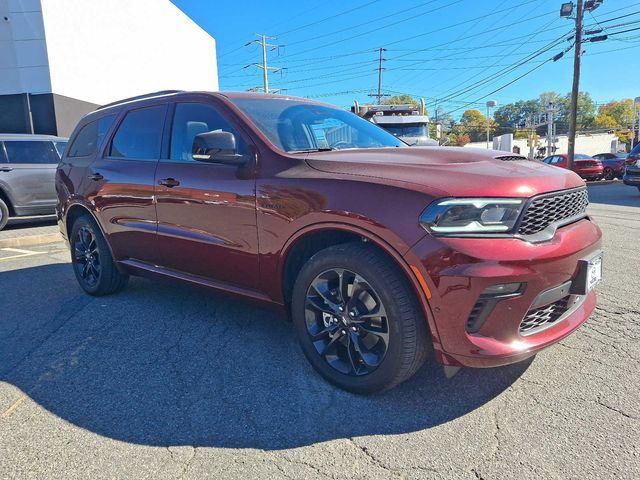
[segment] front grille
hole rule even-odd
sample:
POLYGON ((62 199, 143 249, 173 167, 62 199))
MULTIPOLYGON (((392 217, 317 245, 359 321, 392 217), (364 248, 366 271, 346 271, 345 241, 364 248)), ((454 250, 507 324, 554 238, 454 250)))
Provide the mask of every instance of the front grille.
POLYGON ((586 209, 588 205, 588 197, 586 187, 581 189, 561 192, 551 195, 547 195, 537 198, 530 202, 518 229, 518 234, 523 235, 531 235, 543 231, 550 225, 580 215, 586 215, 586 209))
POLYGON ((569 308, 570 295, 551 304, 541 307, 533 309, 528 311, 521 323, 519 329, 520 334, 525 335, 531 334, 550 326, 565 314, 569 308))

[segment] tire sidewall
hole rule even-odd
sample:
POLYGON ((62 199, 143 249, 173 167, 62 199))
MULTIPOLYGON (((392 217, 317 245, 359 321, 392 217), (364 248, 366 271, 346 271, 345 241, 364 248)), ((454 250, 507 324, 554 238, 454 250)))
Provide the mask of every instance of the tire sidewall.
POLYGON ((331 255, 326 255, 327 251, 320 252, 312 257, 304 266, 295 282, 292 301, 292 319, 303 352, 314 368, 326 379, 342 388, 357 393, 370 393, 383 390, 394 382, 402 363, 402 342, 404 323, 401 319, 402 313, 398 304, 391 294, 387 281, 396 281, 400 279, 381 279, 385 272, 368 262, 364 255, 357 257, 332 249, 331 255), (305 317, 305 301, 308 288, 317 275, 332 268, 349 270, 363 277, 373 288, 384 305, 389 327, 389 343, 385 357, 380 365, 372 373, 362 376, 348 376, 336 370, 323 360, 311 341, 307 331, 305 317))
POLYGON ((9 211, 8 207, 5 202, 1 199, 0 200, 0 230, 2 230, 6 225, 9 219, 9 211))

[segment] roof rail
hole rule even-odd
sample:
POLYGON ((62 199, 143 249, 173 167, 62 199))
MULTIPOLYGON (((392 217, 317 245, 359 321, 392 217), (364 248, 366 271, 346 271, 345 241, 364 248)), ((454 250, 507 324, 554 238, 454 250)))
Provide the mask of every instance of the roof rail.
POLYGON ((96 108, 96 110, 100 110, 109 107, 128 102, 142 99, 171 94, 185 92, 182 90, 164 90, 140 95, 120 100, 103 105, 96 108))

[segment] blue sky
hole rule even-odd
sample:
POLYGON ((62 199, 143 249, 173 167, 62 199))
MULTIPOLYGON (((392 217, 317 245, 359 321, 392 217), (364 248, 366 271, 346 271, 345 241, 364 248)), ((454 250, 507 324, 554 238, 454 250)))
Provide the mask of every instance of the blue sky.
MULTIPOLYGON (((285 46, 268 53, 269 65, 286 68, 283 73, 270 73, 270 89, 285 89, 285 94, 310 97, 345 107, 355 99, 364 102, 374 100, 367 95, 376 91, 378 48, 386 48, 382 89, 390 94, 406 93, 424 97, 432 113, 436 104, 457 116, 466 108, 482 105, 490 98, 501 104, 537 97, 540 92, 552 90, 565 94, 570 90, 572 77, 572 51, 556 62, 542 63, 568 47, 573 21, 559 17, 560 0, 325 0, 321 2, 236 0, 232 2, 201 0, 172 0, 176 5, 217 40, 220 90, 245 90, 262 85, 261 70, 244 65, 262 61, 258 45, 243 46, 259 33, 278 37, 270 42, 285 46), (525 74, 523 78, 501 88, 525 74)), ((640 30, 611 35, 608 41, 586 44, 582 67, 581 90, 589 91, 596 102, 601 103, 614 99, 640 96, 636 64, 640 50, 640 30)), ((607 34, 640 27, 640 1, 605 0, 601 7, 585 17, 586 25, 593 29, 601 25, 607 34)))

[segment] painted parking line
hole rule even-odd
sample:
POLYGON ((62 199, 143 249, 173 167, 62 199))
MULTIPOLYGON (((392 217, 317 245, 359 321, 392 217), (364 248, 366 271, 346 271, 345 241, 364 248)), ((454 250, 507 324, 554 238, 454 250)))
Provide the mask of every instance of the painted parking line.
POLYGON ((0 252, 8 252, 14 255, 4 256, 0 255, 0 261, 9 260, 37 255, 46 253, 47 252, 36 251, 32 251, 14 248, 1 248, 0 252))

